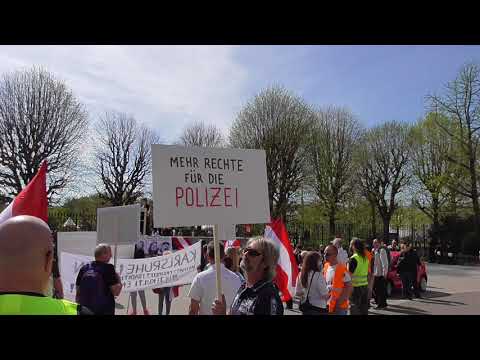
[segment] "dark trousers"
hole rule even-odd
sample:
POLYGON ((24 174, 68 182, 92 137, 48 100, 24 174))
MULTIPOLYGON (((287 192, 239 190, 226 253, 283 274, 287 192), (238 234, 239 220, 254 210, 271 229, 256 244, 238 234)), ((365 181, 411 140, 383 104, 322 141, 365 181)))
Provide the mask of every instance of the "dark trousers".
POLYGON ((290 300, 286 302, 286 305, 287 309, 293 309, 293 299, 290 299, 290 300))
POLYGON ((360 286, 358 287, 353 287, 353 291, 350 298, 350 315, 368 315, 368 286, 360 286))
POLYGON ((416 283, 416 274, 411 272, 405 272, 401 274, 400 275, 402 282, 402 287, 403 297, 411 299, 412 297, 412 286, 413 288, 416 296, 419 296, 419 291, 418 287, 416 283))
POLYGON ((381 276, 376 276, 374 279, 374 298, 377 305, 378 306, 382 307, 383 306, 387 306, 386 296, 387 298, 386 289, 386 281, 385 277, 381 276))

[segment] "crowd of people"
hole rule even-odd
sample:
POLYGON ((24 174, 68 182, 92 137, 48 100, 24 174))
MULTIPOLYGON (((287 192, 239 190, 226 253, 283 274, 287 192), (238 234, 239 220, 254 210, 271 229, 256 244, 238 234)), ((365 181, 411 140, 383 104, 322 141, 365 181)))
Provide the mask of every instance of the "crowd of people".
MULTIPOLYGON (((113 252, 108 244, 99 244, 94 251, 95 260, 81 267, 76 280, 76 303, 64 300, 53 241, 55 235, 43 221, 31 216, 17 216, 0 224, 0 314, 60 314, 71 315, 82 314, 115 315, 115 298, 121 293, 122 287, 119 275, 110 261, 113 252), (53 278, 54 285, 50 295, 48 290, 53 278)), ((294 252, 300 266, 294 294, 300 298, 299 309, 305 315, 333 314, 338 315, 367 315, 372 297, 379 309, 387 307, 386 281, 391 265, 390 251, 396 251, 398 246, 395 240, 388 248, 381 239, 373 239, 371 251, 359 238, 352 238, 348 250, 343 249, 341 237, 337 237, 327 246, 315 251, 303 251, 298 245, 294 252)), ((225 250, 223 245, 219 243, 222 292, 221 299, 217 299, 215 254, 213 240, 202 247, 203 258, 188 292, 190 303, 188 315, 282 315, 285 309, 275 282, 276 270, 280 255, 277 246, 270 240, 263 237, 250 238, 244 249, 230 247, 225 250)), ((420 297, 419 289, 416 285, 416 273, 420 260, 415 251, 407 242, 401 242, 397 269, 402 280, 404 298, 420 297)), ((159 297, 158 314, 162 314, 165 304, 166 314, 170 313, 172 299, 171 288, 152 289, 159 297)), ((139 296, 145 316, 149 314, 144 291, 130 293, 133 315, 137 310, 137 296, 139 296)), ((147 256, 142 246, 135 249, 135 259, 147 256)), ((166 255, 171 251, 164 248, 162 254, 166 255)))
POLYGON ((373 298, 377 309, 384 309, 388 307, 386 286, 388 274, 392 267, 390 251, 401 251, 396 265, 402 282, 403 298, 412 300, 413 296, 421 297, 417 281, 417 269, 420 264, 420 260, 414 248, 406 241, 402 241, 399 248, 397 240, 394 240, 387 247, 382 239, 373 239, 371 250, 364 242, 357 238, 353 238, 349 245, 349 254, 342 246, 342 239, 338 236, 326 247, 322 246, 317 250, 302 250, 301 246, 297 245, 294 252, 299 268, 299 273, 296 285, 296 296, 300 298, 299 310, 306 315, 331 313, 339 315, 367 315, 373 298))

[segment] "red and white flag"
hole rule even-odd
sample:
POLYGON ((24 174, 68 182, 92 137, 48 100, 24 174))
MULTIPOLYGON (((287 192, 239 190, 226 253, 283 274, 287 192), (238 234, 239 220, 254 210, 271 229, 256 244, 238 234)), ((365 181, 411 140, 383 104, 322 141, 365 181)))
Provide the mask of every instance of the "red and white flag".
POLYGON ((9 206, 0 213, 0 224, 15 216, 24 215, 29 215, 37 217, 48 223, 48 205, 46 183, 47 161, 44 161, 40 167, 37 173, 31 181, 27 185, 14 199, 9 205, 9 206))
POLYGON ((229 240, 225 241, 224 248, 225 250, 230 247, 239 248, 241 247, 241 241, 238 239, 234 240, 229 240))
POLYGON ((293 299, 297 276, 298 276, 298 267, 291 244, 289 240, 286 228, 281 219, 275 219, 270 225, 266 226, 264 236, 274 242, 279 247, 280 253, 279 262, 276 268, 276 275, 274 282, 282 293, 282 301, 286 302, 293 299))
POLYGON ((176 249, 181 250, 187 247, 191 246, 191 242, 188 238, 175 236, 173 237, 172 238, 172 244, 176 249))
MULTIPOLYGON (((181 250, 187 247, 191 246, 191 242, 188 238, 180 237, 172 237, 172 244, 177 250, 181 250)), ((175 298, 179 296, 179 286, 175 286, 171 288, 170 293, 170 299, 175 298)))

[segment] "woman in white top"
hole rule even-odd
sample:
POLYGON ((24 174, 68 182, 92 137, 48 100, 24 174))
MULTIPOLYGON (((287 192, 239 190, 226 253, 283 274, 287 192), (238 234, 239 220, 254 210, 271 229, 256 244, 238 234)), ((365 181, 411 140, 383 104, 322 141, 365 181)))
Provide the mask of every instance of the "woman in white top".
POLYGON ((302 269, 298 276, 296 284, 296 295, 301 297, 300 306, 305 309, 300 309, 304 315, 320 315, 328 313, 327 307, 328 291, 325 280, 322 274, 322 262, 321 255, 317 252, 309 252, 303 259, 302 269))

